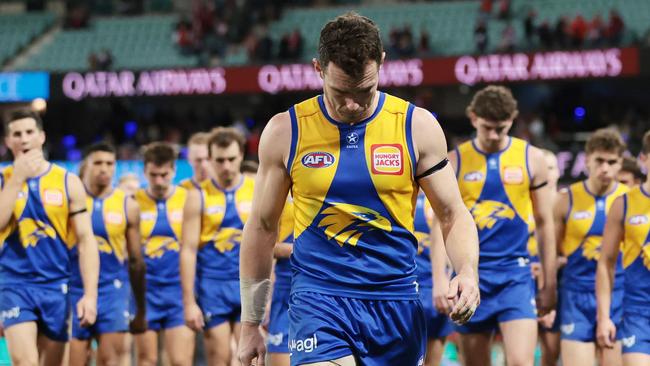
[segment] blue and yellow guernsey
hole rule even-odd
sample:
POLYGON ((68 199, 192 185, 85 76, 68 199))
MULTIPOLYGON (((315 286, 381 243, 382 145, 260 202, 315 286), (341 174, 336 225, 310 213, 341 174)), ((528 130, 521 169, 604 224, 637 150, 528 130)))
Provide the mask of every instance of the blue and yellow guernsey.
POLYGON ((414 222, 415 235, 418 241, 418 255, 416 256, 417 274, 417 280, 419 285, 425 287, 433 287, 432 270, 430 255, 430 237, 429 215, 432 215, 432 209, 425 195, 420 193, 417 198, 414 222))
POLYGON ((415 107, 402 99, 379 92, 378 103, 372 115, 359 123, 349 124, 339 123, 328 115, 323 96, 314 97, 292 107, 289 111, 292 127, 292 139, 287 167, 292 183, 295 222, 294 237, 294 250, 291 257, 292 273, 292 292, 308 291, 331 295, 370 299, 417 299, 415 260, 417 249, 417 240, 414 234, 414 212, 418 188, 414 180, 415 154, 411 136, 411 117, 415 107))
MULTIPOLYGON (((563 255, 567 257, 567 265, 563 268, 562 287, 568 289, 576 291, 595 291, 595 281, 597 262, 600 256, 600 251, 607 212, 616 198, 624 194, 628 189, 624 184, 618 184, 606 195, 598 196, 589 192, 585 180, 573 184, 568 188, 569 202, 569 209, 565 221, 565 233, 561 247, 563 255)), ((620 254, 616 266, 615 289, 623 289, 623 272, 620 254)))
POLYGON ((194 180, 195 179, 191 177, 183 180, 178 184, 181 187, 185 188, 186 190, 201 189, 201 184, 198 182, 194 180))
POLYGON ((478 230, 480 246, 479 270, 527 267, 529 230, 528 220, 532 210, 530 191, 531 176, 528 161, 529 143, 511 136, 507 145, 503 150, 493 153, 487 153, 480 150, 473 140, 457 146, 456 152, 458 159, 456 172, 460 190, 463 200, 473 216, 478 230))
POLYGON ((197 277, 221 280, 239 280, 239 260, 240 246, 244 224, 251 211, 254 186, 254 180, 241 174, 241 180, 237 186, 229 190, 223 189, 213 180, 204 181, 201 186, 202 198, 202 223, 197 265, 197 277))
POLYGON ((179 262, 180 239, 182 231, 183 209, 187 196, 187 190, 181 187, 175 186, 172 194, 164 199, 156 199, 150 196, 145 189, 141 189, 136 192, 135 198, 140 207, 140 230, 144 257, 146 265, 146 285, 180 285, 179 262))
MULTIPOLYGON (((278 237, 278 243, 286 243, 293 244, 294 225, 294 212, 292 199, 288 199, 286 203, 280 219, 278 237)), ((277 258, 275 265, 275 281, 274 286, 278 288, 290 288, 291 284, 291 270, 290 259, 286 258, 277 258)))
POLYGON ((624 197, 624 237, 622 246, 624 274, 625 278, 624 285, 624 310, 639 309, 647 310, 650 299, 650 195, 640 186, 631 189, 624 197))
MULTIPOLYGON (((54 287, 67 286, 71 272, 69 250, 74 246, 76 239, 69 223, 69 199, 67 183, 68 171, 57 165, 52 164, 43 175, 27 179, 20 192, 13 208, 13 214, 7 227, 0 235, 3 240, 0 256, 0 286, 18 286, 28 284, 46 285, 54 287)), ((2 172, 3 181, 9 180, 13 173, 13 166, 8 166, 2 172)))
MULTIPOLYGON (((100 258, 99 288, 112 285, 118 287, 128 282, 128 257, 126 245, 127 215, 127 196, 125 192, 119 189, 115 189, 104 197, 95 197, 87 193, 87 207, 91 217, 92 227, 98 246, 100 258)), ((72 276, 71 285, 74 289, 83 287, 78 260, 78 251, 75 245, 71 252, 72 260, 72 276)))

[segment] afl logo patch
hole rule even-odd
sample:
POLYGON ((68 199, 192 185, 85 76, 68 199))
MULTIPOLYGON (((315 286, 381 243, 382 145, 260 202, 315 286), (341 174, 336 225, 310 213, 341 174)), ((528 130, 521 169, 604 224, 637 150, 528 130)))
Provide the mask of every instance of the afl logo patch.
POLYGON ((123 220, 123 215, 117 212, 108 212, 106 215, 106 222, 110 224, 118 225, 122 224, 123 220))
POLYGON ((46 189, 44 192, 44 200, 45 204, 55 206, 63 206, 63 194, 60 190, 54 189, 46 189))
POLYGON ((301 161, 304 166, 310 168, 326 168, 332 166, 336 160, 332 154, 325 152, 312 152, 308 153, 302 157, 301 161))
POLYGON ((402 145, 398 144, 376 144, 371 146, 372 164, 372 173, 376 174, 393 175, 399 175, 403 174, 403 152, 402 145))
POLYGON ((592 215, 591 212, 587 211, 578 211, 573 214, 573 219, 576 220, 582 220, 586 219, 591 218, 592 215))
POLYGON ((464 175, 463 179, 468 182, 478 182, 483 181, 484 177, 483 173, 479 171, 472 171, 474 172, 469 172, 464 175))
POLYGON ((645 215, 637 215, 630 217, 630 219, 628 221, 630 225, 639 225, 646 224, 648 221, 648 217, 645 215))

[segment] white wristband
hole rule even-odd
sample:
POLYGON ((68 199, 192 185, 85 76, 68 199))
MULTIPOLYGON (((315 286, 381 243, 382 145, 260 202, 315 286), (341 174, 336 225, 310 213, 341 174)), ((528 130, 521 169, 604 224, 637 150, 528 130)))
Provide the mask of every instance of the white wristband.
POLYGON ((265 309, 270 291, 271 280, 267 279, 246 279, 242 278, 240 281, 241 305, 241 322, 261 323, 264 317, 265 309))

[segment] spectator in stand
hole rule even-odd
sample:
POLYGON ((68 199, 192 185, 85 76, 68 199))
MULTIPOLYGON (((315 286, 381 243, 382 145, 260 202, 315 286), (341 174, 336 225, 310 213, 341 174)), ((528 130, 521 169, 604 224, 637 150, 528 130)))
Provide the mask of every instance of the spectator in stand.
POLYGON ((297 60, 301 58, 303 52, 303 48, 304 40, 300 31, 297 27, 289 36, 288 41, 288 47, 290 59, 297 60))
POLYGON ((516 37, 515 30, 512 24, 508 23, 506 27, 503 30, 501 36, 501 43, 498 49, 502 52, 513 52, 515 47, 515 41, 516 37))
POLYGON ((611 45, 619 45, 621 41, 625 26, 624 22, 619 13, 615 9, 611 9, 610 14, 609 23, 607 31, 609 41, 611 45))
POLYGON ((113 56, 109 49, 103 48, 96 56, 96 61, 97 69, 100 70, 106 71, 111 69, 113 64, 113 56))
POLYGON ((510 18, 511 14, 511 4, 510 0, 500 0, 498 12, 498 15, 499 19, 505 20, 510 18))
POLYGON ((549 24, 548 20, 544 20, 538 28, 537 33, 541 44, 544 48, 548 49, 552 48, 554 44, 554 40, 553 33, 549 24))
POLYGON ((194 44, 195 44, 193 35, 191 31, 191 24, 186 21, 182 21, 177 24, 175 32, 173 37, 174 41, 179 48, 182 54, 191 54, 195 52, 194 44))
POLYGON ((416 50, 414 45, 412 32, 409 26, 405 26, 399 34, 398 42, 397 47, 397 55, 401 58, 406 58, 414 56, 416 50))
POLYGON ((570 27, 571 41, 572 46, 576 47, 580 47, 583 45, 588 29, 587 23, 582 16, 578 13, 572 22, 570 27))
POLYGON ((482 19, 488 17, 492 12, 493 5, 493 1, 491 0, 482 0, 480 6, 480 14, 482 19))
POLYGON ((474 30, 474 36, 477 49, 480 53, 485 53, 488 45, 488 37, 487 30, 486 21, 482 19, 479 19, 476 26, 474 30))
POLYGON ((526 40, 529 45, 532 43, 534 34, 535 34, 535 23, 536 11, 531 9, 527 14, 526 18, 524 20, 524 28, 525 36, 526 40))
POLYGON ((604 30, 605 32, 605 27, 604 22, 600 14, 596 14, 592 19, 588 27, 587 40, 587 45, 591 47, 598 47, 602 45, 604 30))
POLYGON ((422 28, 421 31, 417 49, 418 57, 425 57, 429 55, 431 51, 430 48, 430 38, 429 34, 426 29, 422 28))
POLYGON ((569 34, 569 24, 567 16, 563 16, 558 19, 556 24, 554 33, 555 43, 559 48, 565 48, 567 45, 567 41, 569 34))

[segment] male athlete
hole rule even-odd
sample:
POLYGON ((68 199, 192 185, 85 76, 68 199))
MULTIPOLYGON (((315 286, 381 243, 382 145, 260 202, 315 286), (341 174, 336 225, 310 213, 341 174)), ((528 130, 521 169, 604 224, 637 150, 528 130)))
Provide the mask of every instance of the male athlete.
MULTIPOLYGON (((73 308, 72 317, 72 339, 70 349, 70 365, 86 366, 92 338, 97 338, 99 344, 96 364, 101 365, 117 365, 130 349, 125 346, 125 339, 130 323, 132 332, 141 333, 145 331, 146 325, 144 297, 145 291, 144 281, 145 269, 141 251, 139 227, 140 215, 139 208, 136 202, 121 190, 113 188, 112 183, 115 170, 116 156, 115 149, 107 143, 96 143, 87 149, 84 158, 82 180, 88 194, 87 205, 100 255, 100 269, 98 295, 97 320, 93 326, 82 328, 79 323, 77 311, 73 308), (136 301, 137 310, 132 321, 130 321, 132 292, 136 301)), ((76 302, 82 295, 82 283, 78 267, 74 261, 79 253, 74 247, 71 253, 73 259, 72 276, 70 290, 72 302, 76 302)))
MULTIPOLYGON (((625 194, 615 199, 608 213, 597 270, 596 286, 597 294, 597 341, 600 347, 613 350, 619 338, 622 344, 623 364, 627 366, 650 366, 650 245, 650 181, 647 177, 643 184, 635 187, 625 194), (616 324, 611 313, 611 305, 616 300, 612 298, 613 289, 620 287, 616 270, 622 248, 624 275, 623 318, 620 324, 616 324)), ((650 168, 650 131, 643 136, 641 160, 646 169, 650 168)))
POLYGON ((185 322, 192 330, 204 332, 205 347, 209 365, 227 366, 232 359, 231 346, 231 337, 239 338, 241 303, 239 293, 239 259, 240 245, 243 227, 251 211, 253 195, 254 181, 240 173, 245 147, 245 137, 234 128, 216 128, 211 132, 208 144, 210 161, 215 174, 214 179, 204 181, 201 185, 201 190, 194 190, 190 192, 185 210, 181 251, 181 275, 185 313, 185 322))
MULTIPOLYGON (((567 263, 563 270, 560 286, 560 306, 559 310, 561 337, 561 356, 563 365, 594 365, 597 351, 601 365, 621 365, 620 342, 615 342, 614 348, 599 348, 596 343, 596 325, 597 309, 595 289, 596 270, 607 215, 615 199, 627 192, 628 188, 614 180, 621 166, 622 156, 626 146, 618 132, 610 129, 601 129, 591 134, 585 145, 588 179, 572 184, 567 190, 561 191, 555 204, 555 222, 562 253, 567 259, 567 263)), ((623 293, 623 270, 619 258, 616 267, 616 278, 611 306, 611 318, 617 326, 621 322, 623 293)))
MULTIPOLYGON (((538 327, 541 350, 542 354, 541 361, 541 366, 555 366, 559 360, 560 354, 560 343, 559 320, 556 310, 552 310, 547 314, 538 318, 539 327, 538 327)), ((531 215, 530 226, 530 235, 528 243, 528 251, 530 255, 531 266, 531 270, 536 283, 536 289, 544 288, 544 278, 542 268, 539 259, 539 248, 537 238, 535 232, 535 225, 534 216, 531 215)), ((557 185, 559 178, 559 171, 557 158, 554 153, 548 150, 542 150, 547 165, 548 171, 549 200, 552 204, 555 200, 557 195, 557 185)), ((567 260, 563 257, 558 257, 556 263, 558 270, 558 279, 560 269, 567 260)))
POLYGON ((266 349, 259 325, 263 317, 270 286, 270 277, 274 247, 278 237, 278 222, 290 188, 293 196, 295 226, 294 248, 291 256, 292 280, 289 308, 289 349, 292 365, 417 365, 423 363, 426 343, 425 315, 419 298, 415 261, 418 246, 413 227, 413 216, 418 190, 422 188, 440 218, 449 256, 457 275, 450 283, 448 297, 453 302, 452 319, 464 323, 471 317, 479 303, 476 269, 478 249, 475 226, 459 195, 451 167, 447 164, 445 139, 439 124, 429 112, 378 90, 379 70, 385 58, 378 29, 371 19, 349 12, 328 22, 321 31, 318 60, 313 61, 315 70, 323 80, 323 94, 300 103, 272 118, 262 134, 259 153, 260 163, 252 212, 244 230, 240 261, 242 308, 242 326, 239 357, 243 365, 263 365, 266 349))
POLYGON ((86 206, 86 196, 82 182, 77 176, 45 160, 42 149, 45 139, 42 122, 38 115, 25 111, 16 111, 5 122, 5 143, 14 155, 13 165, 3 169, 1 176, 3 185, 0 197, 0 235, 3 243, 0 252, 0 317, 13 365, 61 365, 65 344, 68 339, 68 319, 70 308, 68 285, 71 276, 69 250, 76 245, 79 253, 79 264, 83 285, 83 293, 75 304, 79 324, 86 328, 95 322, 96 315, 99 260, 97 247, 86 206))
POLYGON ((179 256, 181 232, 183 221, 183 211, 187 196, 187 190, 172 184, 175 173, 177 153, 169 143, 156 142, 148 145, 144 152, 144 173, 149 186, 136 192, 135 198, 140 207, 140 230, 146 267, 146 307, 147 331, 143 334, 135 337, 138 350, 138 365, 156 365, 158 352, 158 334, 162 332, 164 336, 164 346, 170 362, 174 366, 191 365, 194 351, 194 333, 184 324, 182 294, 179 271, 179 256))
POLYGON ((433 220, 433 211, 424 194, 420 193, 417 198, 414 222, 415 235, 418 240, 418 253, 416 257, 418 290, 425 314, 427 334, 427 345, 424 366, 435 366, 440 365, 447 336, 452 333, 453 327, 447 315, 451 309, 447 300, 447 291, 449 287, 449 280, 447 270, 447 257, 442 236, 439 227, 432 228, 431 224, 437 224, 438 220, 433 220), (434 256, 433 251, 439 251, 434 256))
POLYGON ((188 141, 187 146, 187 158, 193 172, 193 176, 184 180, 179 183, 180 186, 189 190, 196 189, 200 189, 200 185, 204 180, 209 179, 212 175, 212 169, 210 165, 208 148, 207 144, 210 134, 205 132, 199 132, 192 135, 188 141))
POLYGON ((517 103, 508 88, 489 85, 476 93, 467 109, 467 114, 476 132, 476 138, 460 145, 450 153, 450 160, 455 169, 462 197, 473 216, 478 230, 480 242, 479 276, 480 280, 481 304, 474 317, 466 324, 459 327, 466 365, 490 365, 490 343, 493 334, 497 329, 502 333, 507 363, 511 365, 533 365, 535 348, 537 340, 537 318, 534 285, 529 264, 527 246, 529 234, 528 220, 530 215, 534 215, 537 233, 540 238, 544 283, 539 295, 540 316, 554 309, 556 284, 556 259, 555 242, 552 221, 552 207, 547 164, 541 151, 522 140, 507 135, 518 113, 517 103))
POLYGON ((288 311, 291 286, 291 269, 290 258, 293 248, 294 214, 292 199, 288 199, 285 205, 279 222, 278 235, 279 240, 274 249, 275 264, 274 269, 274 278, 270 308, 268 326, 267 347, 269 354, 270 365, 275 366, 289 366, 290 362, 288 340, 289 334, 289 326, 288 311))
POLYGON ((639 167, 635 158, 625 156, 623 159, 621 167, 616 177, 617 181, 631 188, 640 185, 643 181, 644 176, 639 167))

